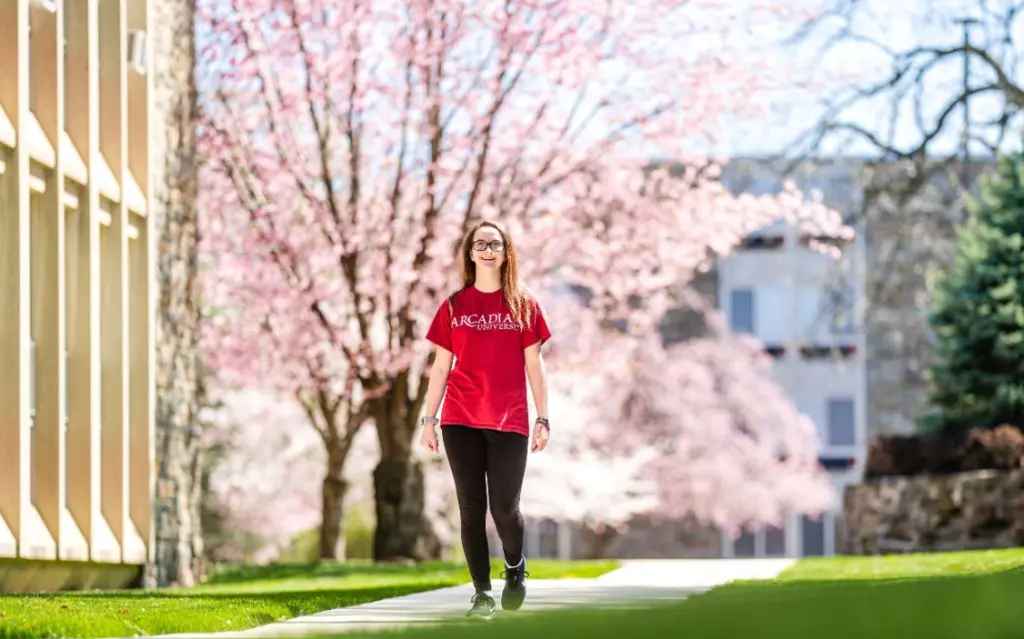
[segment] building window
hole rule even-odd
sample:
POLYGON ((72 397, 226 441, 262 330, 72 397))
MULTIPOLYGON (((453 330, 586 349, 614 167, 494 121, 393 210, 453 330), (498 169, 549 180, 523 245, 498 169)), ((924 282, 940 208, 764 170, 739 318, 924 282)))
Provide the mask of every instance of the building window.
POLYGON ((856 284, 858 277, 856 265, 856 256, 847 252, 841 259, 832 266, 824 283, 822 295, 830 331, 835 335, 850 335, 856 330, 855 321, 857 288, 856 284))
POLYGON ((36 479, 37 409, 38 402, 37 355, 36 339, 37 335, 36 309, 38 304, 37 295, 40 288, 35 278, 40 274, 37 265, 41 242, 39 235, 44 229, 35 219, 39 214, 39 197, 33 193, 29 200, 28 231, 30 255, 28 259, 29 311, 30 322, 29 327, 28 360, 29 367, 28 376, 28 445, 28 478, 30 503, 35 504, 37 483, 36 479))
POLYGON ((755 233, 745 238, 739 243, 738 250, 770 250, 777 249, 783 246, 785 242, 784 236, 780 235, 771 235, 760 233, 755 233))
POLYGON ((833 334, 840 335, 851 335, 854 331, 854 305, 852 292, 846 289, 836 288, 827 291, 827 296, 830 312, 830 328, 833 334))
POLYGON ((827 441, 829 446, 852 446, 856 444, 855 409, 854 400, 847 398, 841 399, 829 399, 827 406, 827 441))
POLYGON ((771 557, 777 557, 786 555, 786 537, 784 528, 776 527, 768 527, 765 532, 765 555, 771 557))
POLYGON ((558 558, 558 523, 551 519, 546 518, 541 520, 537 523, 539 531, 538 558, 558 558))
POLYGON ((754 326, 755 321, 754 312, 754 292, 749 289, 737 289, 730 292, 730 328, 735 333, 755 333, 754 326))
POLYGON ((805 515, 801 517, 802 537, 802 556, 821 556, 825 555, 825 533, 824 516, 816 520, 805 515))
POLYGON ((796 331, 798 336, 803 339, 812 339, 819 327, 822 308, 821 292, 818 288, 809 286, 801 286, 796 289, 795 294, 796 331))
POLYGON ((768 526, 752 532, 744 532, 741 536, 729 540, 731 547, 731 556, 738 558, 773 557, 786 556, 786 532, 784 527, 768 526))
MULTIPOLYGON (((77 280, 79 276, 80 248, 79 244, 81 219, 80 214, 74 209, 66 208, 66 234, 64 247, 65 255, 65 303, 64 326, 66 332, 65 367, 65 405, 64 438, 65 498, 65 507, 69 507, 70 486, 73 478, 69 471, 71 454, 70 439, 70 419, 72 379, 70 349, 77 344, 73 333, 76 329, 75 321, 79 294, 77 280)), ((71 184, 67 184, 68 189, 81 201, 85 201, 82 190, 71 184)))
POLYGON ((29 376, 29 459, 29 490, 31 503, 36 504, 36 483, 35 460, 37 437, 36 419, 37 405, 37 369, 36 346, 34 339, 29 342, 29 363, 30 367, 29 376))
POLYGON ((733 556, 741 558, 755 557, 755 547, 756 537, 754 533, 750 532, 745 532, 733 541, 733 556))
MULTIPOLYGON (((63 66, 65 75, 64 86, 64 90, 61 92, 65 113, 67 113, 69 105, 68 98, 69 91, 67 89, 68 63, 68 34, 71 27, 69 23, 69 13, 67 5, 67 0, 64 0, 61 7, 61 15, 63 26, 63 36, 61 44, 61 53, 63 66)), ((67 128, 67 119, 65 116, 64 123, 65 131, 67 128)))
POLYGON ((69 387, 70 371, 68 368, 69 360, 68 350, 64 350, 64 357, 65 376, 64 381, 64 410, 62 430, 63 445, 64 453, 63 457, 65 474, 64 479, 64 507, 68 508, 68 491, 69 487, 68 458, 70 453, 69 440, 69 434, 68 391, 69 387))
POLYGON ((28 53, 28 94, 29 110, 34 112, 36 107, 37 97, 35 70, 36 62, 34 51, 36 31, 32 23, 33 21, 31 16, 29 22, 27 51, 28 53))

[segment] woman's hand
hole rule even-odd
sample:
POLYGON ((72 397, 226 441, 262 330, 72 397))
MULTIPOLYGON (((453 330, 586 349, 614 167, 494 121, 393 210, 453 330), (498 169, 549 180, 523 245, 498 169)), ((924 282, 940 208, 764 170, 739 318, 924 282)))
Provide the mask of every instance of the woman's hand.
POLYGON ((534 452, 540 452, 545 449, 549 439, 549 427, 544 423, 539 421, 534 424, 531 449, 534 452))
POLYGON ((432 422, 428 421, 422 425, 420 441, 420 445, 424 447, 428 451, 437 454, 439 450, 437 435, 434 424, 432 422))

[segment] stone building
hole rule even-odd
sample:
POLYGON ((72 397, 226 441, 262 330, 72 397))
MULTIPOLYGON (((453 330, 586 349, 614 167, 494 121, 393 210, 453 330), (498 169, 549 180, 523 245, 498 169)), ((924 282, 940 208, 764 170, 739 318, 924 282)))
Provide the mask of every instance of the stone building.
POLYGON ((5 311, 0 326, 0 551, 0 591, 120 587, 136 582, 154 557, 154 241, 150 133, 152 126, 152 60, 145 47, 152 24, 151 0, 7 0, 0 4, 0 306, 5 311))

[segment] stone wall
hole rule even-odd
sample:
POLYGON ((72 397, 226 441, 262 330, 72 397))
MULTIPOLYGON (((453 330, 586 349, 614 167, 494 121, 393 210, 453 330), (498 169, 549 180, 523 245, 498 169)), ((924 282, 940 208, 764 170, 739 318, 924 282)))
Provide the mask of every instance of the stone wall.
POLYGON ((843 538, 842 553, 858 555, 1011 547, 1024 545, 1024 470, 1004 471, 987 470, 944 476, 891 477, 848 487, 844 496, 843 538))
POLYGON ((195 0, 162 0, 154 5, 152 45, 154 106, 153 167, 154 210, 152 216, 156 238, 156 373, 154 453, 157 467, 154 500, 154 563, 148 566, 143 586, 191 585, 202 580, 203 549, 200 520, 199 409, 201 394, 197 345, 199 324, 197 228, 196 100, 193 77, 195 0))
MULTIPOLYGON (((708 526, 702 525, 691 518, 674 521, 655 520, 645 517, 637 517, 631 521, 624 532, 613 537, 605 547, 604 557, 618 559, 712 559, 722 557, 722 533, 708 526)), ((593 536, 574 526, 572 543, 573 559, 589 559, 587 549, 593 536)))

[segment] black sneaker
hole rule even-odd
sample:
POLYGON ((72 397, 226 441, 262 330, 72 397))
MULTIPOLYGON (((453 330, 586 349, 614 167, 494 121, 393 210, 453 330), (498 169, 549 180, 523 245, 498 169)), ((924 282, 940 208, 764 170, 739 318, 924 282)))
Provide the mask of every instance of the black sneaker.
POLYGON ((517 567, 511 567, 506 563, 505 570, 501 573, 501 578, 505 579, 505 586, 502 593, 502 606, 504 610, 517 610, 521 607, 526 595, 526 588, 525 581, 529 574, 526 570, 526 564, 524 556, 517 567))
POLYGON ((496 607, 495 600, 485 592, 479 591, 471 598, 472 608, 466 613, 466 617, 484 619, 490 619, 496 607))

